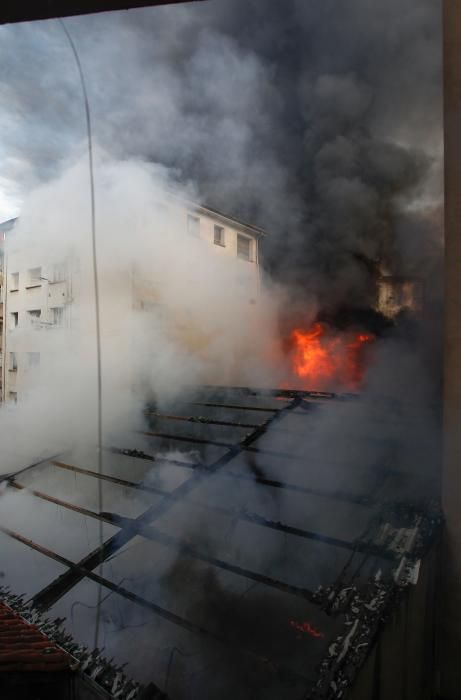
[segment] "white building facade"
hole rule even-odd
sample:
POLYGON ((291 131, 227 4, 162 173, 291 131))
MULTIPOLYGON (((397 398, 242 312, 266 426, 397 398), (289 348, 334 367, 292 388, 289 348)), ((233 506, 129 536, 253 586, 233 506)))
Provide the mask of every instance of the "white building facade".
MULTIPOLYGON (((41 247, 39 236, 35 245, 15 247, 15 222, 7 222, 2 226, 8 241, 3 262, 2 308, 3 314, 2 343, 3 347, 2 384, 2 400, 17 401, 31 390, 39 380, 45 387, 47 374, 52 375, 55 364, 67 352, 71 352, 76 337, 83 332, 85 323, 78 303, 85 299, 92 304, 93 290, 90 277, 82 275, 80 262, 71 256, 60 257, 41 247)), ((248 304, 257 307, 261 292, 259 258, 261 241, 265 231, 206 207, 183 201, 175 204, 175 227, 181 229, 184 236, 195 238, 219 259, 233 261, 237 266, 237 278, 245 288, 248 304)), ((158 306, 159 295, 155 280, 144 273, 140 278, 132 272, 123 275, 124 279, 118 279, 116 293, 114 287, 114 311, 121 322, 106 333, 106 339, 120 348, 120 364, 127 364, 132 350, 124 320, 131 309, 148 311, 158 306)), ((165 313, 178 316, 178 327, 184 328, 184 319, 180 308, 170 309, 165 313)), ((186 345, 193 329, 182 334, 186 345)), ((176 306, 181 307, 181 301, 176 299, 176 306)), ((102 307, 103 322, 106 307, 102 307)))

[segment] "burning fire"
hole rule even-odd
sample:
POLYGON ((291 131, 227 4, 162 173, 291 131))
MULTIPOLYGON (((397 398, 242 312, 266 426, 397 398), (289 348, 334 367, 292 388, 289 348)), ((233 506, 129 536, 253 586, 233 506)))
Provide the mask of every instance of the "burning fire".
POLYGON ((292 331, 290 338, 290 345, 292 349, 292 368, 294 373, 302 382, 306 389, 319 390, 330 388, 334 385, 339 385, 352 390, 359 388, 364 375, 364 348, 376 339, 373 335, 362 332, 348 332, 343 334, 333 333, 325 324, 317 322, 309 330, 296 329, 292 331))
POLYGON ((315 638, 323 638, 324 634, 313 627, 310 623, 306 621, 301 623, 290 619, 290 626, 299 632, 310 635, 315 638))

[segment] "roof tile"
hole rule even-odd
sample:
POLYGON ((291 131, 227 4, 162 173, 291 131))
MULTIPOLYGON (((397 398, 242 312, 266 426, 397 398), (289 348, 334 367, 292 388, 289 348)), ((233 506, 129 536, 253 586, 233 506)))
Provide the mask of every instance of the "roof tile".
POLYGON ((70 669, 72 664, 72 657, 48 638, 34 625, 29 623, 4 603, 0 601, 0 673, 11 672, 51 672, 62 671, 70 669))

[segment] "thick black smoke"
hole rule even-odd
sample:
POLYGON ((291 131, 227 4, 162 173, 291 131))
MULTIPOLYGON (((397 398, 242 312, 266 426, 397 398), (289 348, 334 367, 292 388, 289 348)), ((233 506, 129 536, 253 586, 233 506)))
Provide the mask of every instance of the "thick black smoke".
MULTIPOLYGON (((313 293, 326 308, 346 303, 363 306, 370 303, 377 260, 392 261, 399 271, 427 274, 427 248, 440 250, 436 227, 426 222, 440 198, 441 96, 440 92, 441 36, 440 7, 429 0, 362 0, 311 2, 296 0, 215 0, 204 3, 83 17, 67 21, 80 51, 89 86, 95 135, 102 148, 123 159, 132 157, 160 161, 174 169, 179 180, 195 180, 205 202, 268 228, 271 234, 265 247, 266 265, 281 279, 313 293)), ((71 56, 59 26, 53 21, 2 28, 0 47, 3 148, 3 169, 22 190, 36 180, 50 175, 72 155, 83 137, 84 122, 78 82, 71 56)))

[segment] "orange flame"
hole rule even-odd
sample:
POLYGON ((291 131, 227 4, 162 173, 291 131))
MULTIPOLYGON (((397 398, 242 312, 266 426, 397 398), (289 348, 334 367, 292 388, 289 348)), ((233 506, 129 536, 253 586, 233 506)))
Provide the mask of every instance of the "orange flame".
POLYGON ((374 336, 363 332, 359 333, 333 334, 325 324, 317 322, 309 330, 296 329, 291 332, 290 343, 292 347, 292 368, 295 375, 301 380, 306 389, 318 390, 330 388, 334 385, 338 385, 352 389, 357 389, 362 381, 364 372, 363 351, 364 346, 375 340, 374 336))

